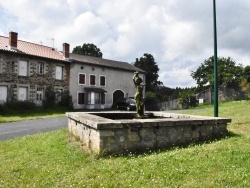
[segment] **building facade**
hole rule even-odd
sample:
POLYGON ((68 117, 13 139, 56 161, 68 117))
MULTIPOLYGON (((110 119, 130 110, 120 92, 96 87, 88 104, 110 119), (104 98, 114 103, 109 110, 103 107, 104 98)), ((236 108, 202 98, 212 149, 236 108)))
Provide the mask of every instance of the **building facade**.
POLYGON ((24 41, 18 40, 18 34, 14 32, 10 32, 8 37, 0 36, 0 103, 16 100, 23 101, 30 101, 35 103, 41 105, 45 95, 45 91, 48 86, 52 87, 54 91, 61 92, 68 89, 72 97, 73 103, 75 109, 100 109, 111 108, 119 98, 133 97, 135 92, 134 85, 132 79, 135 71, 138 71, 145 82, 145 72, 129 63, 104 59, 100 58, 70 53, 70 45, 66 43, 63 44, 61 52, 53 48, 24 41))
MULTIPOLYGON (((44 99, 45 89, 50 85, 56 92, 61 92, 69 88, 69 77, 70 69, 69 62, 65 60, 64 53, 61 53, 52 48, 23 41, 18 40, 17 35, 19 34, 12 32, 9 33, 9 38, 0 36, 0 103, 9 102, 14 100, 23 101, 30 101, 36 103, 37 105, 41 105, 44 99)), ((64 46, 65 49, 65 43, 64 46)))
POLYGON ((74 54, 70 54, 70 60, 72 61, 70 71, 70 91, 73 101, 75 109, 99 109, 110 108, 116 105, 117 99, 124 98, 133 97, 135 93, 135 89, 133 81, 133 76, 135 71, 139 71, 141 76, 144 81, 145 79, 145 72, 138 68, 128 63, 104 59, 96 57, 87 56, 74 54))

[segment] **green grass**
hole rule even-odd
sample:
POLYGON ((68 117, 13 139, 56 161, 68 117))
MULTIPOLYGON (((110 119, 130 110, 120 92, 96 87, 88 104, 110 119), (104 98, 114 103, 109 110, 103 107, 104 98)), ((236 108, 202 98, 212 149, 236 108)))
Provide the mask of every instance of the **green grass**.
MULTIPOLYGON (((229 125, 229 129, 235 135, 225 138, 205 143, 195 144, 191 144, 186 147, 174 148, 163 151, 154 151, 142 154, 133 154, 122 156, 98 157, 90 154, 86 154, 81 151, 76 143, 69 142, 69 134, 67 129, 9 140, 0 142, 0 187, 108 187, 177 187, 240 187, 250 187, 250 124, 249 119, 250 101, 243 101, 239 102, 230 102, 221 104, 219 110, 220 116, 232 118, 233 122, 229 125)), ((212 115, 213 110, 211 106, 205 109, 199 110, 190 110, 187 114, 206 115, 212 115)))
POLYGON ((6 115, 0 115, 0 123, 4 123, 18 121, 25 120, 29 120, 42 118, 55 117, 61 116, 65 116, 65 110, 50 110, 44 111, 34 110, 36 111, 31 111, 23 113, 17 113, 17 112, 5 114, 6 115))

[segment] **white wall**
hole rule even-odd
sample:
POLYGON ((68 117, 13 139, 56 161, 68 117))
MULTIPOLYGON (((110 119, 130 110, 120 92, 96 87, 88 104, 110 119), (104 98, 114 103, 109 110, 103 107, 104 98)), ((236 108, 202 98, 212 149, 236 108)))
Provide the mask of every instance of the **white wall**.
MULTIPOLYGON (((134 72, 132 71, 121 70, 94 66, 84 64, 76 63, 72 63, 70 73, 70 91, 74 105, 74 109, 79 109, 86 108, 86 105, 78 105, 77 102, 77 96, 79 91, 84 91, 84 87, 92 87, 101 88, 107 91, 106 94, 106 101, 104 107, 105 108, 109 108, 112 106, 113 100, 113 92, 117 90, 121 90, 123 91, 125 96, 132 97, 133 97, 135 93, 135 89, 132 78, 133 78, 134 72), (79 85, 78 82, 78 73, 82 73, 86 75, 85 85, 79 85), (96 75, 96 86, 90 86, 89 83, 89 75, 96 75), (106 86, 100 86, 99 80, 99 76, 106 76, 106 86)), ((143 78, 142 74, 140 77, 143 78)))

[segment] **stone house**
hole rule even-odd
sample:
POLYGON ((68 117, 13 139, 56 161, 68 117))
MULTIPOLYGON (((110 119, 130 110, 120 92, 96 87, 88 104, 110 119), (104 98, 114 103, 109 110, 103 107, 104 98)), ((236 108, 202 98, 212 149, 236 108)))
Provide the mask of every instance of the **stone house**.
POLYGON ((20 40, 18 40, 18 34, 14 32, 10 32, 8 37, 0 36, 0 103, 15 100, 19 100, 23 101, 28 100, 34 102, 38 105, 41 105, 44 98, 45 90, 47 86, 52 86, 56 92, 61 92, 69 88, 75 109, 99 109, 110 108, 119 98, 126 97, 133 97, 135 90, 132 79, 134 72, 139 71, 141 77, 145 80, 145 72, 129 63, 104 59, 95 57, 80 55, 70 53, 70 45, 66 43, 62 44, 63 51, 57 51, 56 49, 49 47, 20 40))
POLYGON ((69 62, 67 58, 68 54, 66 52, 69 45, 65 43, 63 45, 63 53, 59 52, 53 48, 32 43, 24 41, 18 40, 18 33, 10 32, 8 37, 0 36, 0 101, 1 103, 14 100, 25 101, 30 101, 36 103, 37 105, 41 105, 43 100, 46 87, 49 86, 53 87, 55 91, 61 92, 69 88, 69 79, 70 69, 69 62))

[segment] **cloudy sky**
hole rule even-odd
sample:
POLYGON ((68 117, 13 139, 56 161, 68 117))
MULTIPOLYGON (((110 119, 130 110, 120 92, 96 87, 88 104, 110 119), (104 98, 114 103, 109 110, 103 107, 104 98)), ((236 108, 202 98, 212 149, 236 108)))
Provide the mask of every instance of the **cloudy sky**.
MULTIPOLYGON (((200 64, 213 55, 213 0, 96 0, 0 0, 0 35, 7 36, 10 31, 18 32, 18 39, 53 47, 52 37, 54 40, 54 47, 59 50, 62 50, 62 43, 66 42, 70 44, 71 50, 76 46, 85 43, 94 43, 103 53, 103 58, 121 61, 125 61, 129 63, 135 62, 135 59, 142 57, 145 52, 153 55, 159 67, 159 80, 163 82, 166 87, 187 87, 196 86, 195 82, 190 75, 192 71, 196 70, 200 64)), ((250 0, 216 0, 217 12, 218 57, 230 57, 234 59, 237 64, 250 65, 250 0)))

